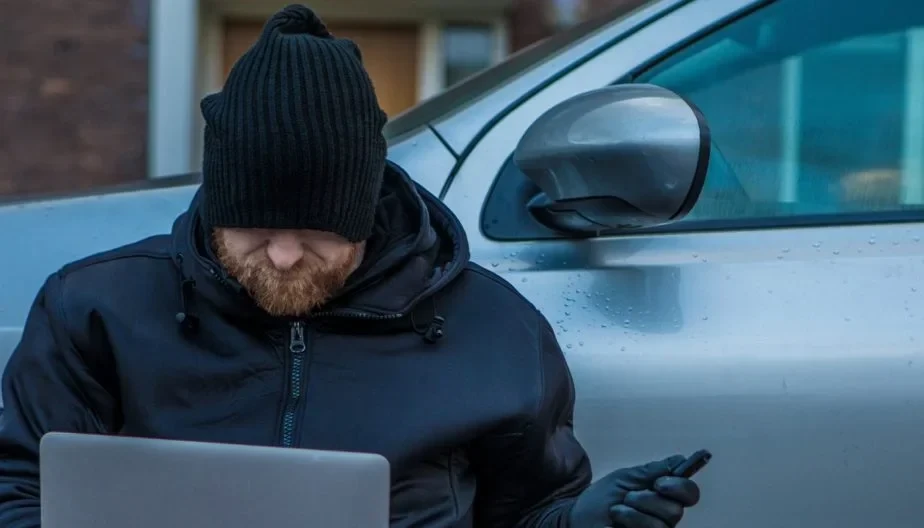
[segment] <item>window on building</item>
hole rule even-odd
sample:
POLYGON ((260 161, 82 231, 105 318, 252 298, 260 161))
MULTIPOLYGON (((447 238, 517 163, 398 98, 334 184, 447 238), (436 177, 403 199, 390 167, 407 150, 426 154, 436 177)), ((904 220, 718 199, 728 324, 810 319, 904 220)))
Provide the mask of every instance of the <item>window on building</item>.
POLYGON ((637 79, 672 89, 699 106, 709 123, 716 151, 701 199, 690 215, 691 220, 894 211, 924 208, 924 3, 886 2, 871 10, 866 0, 781 0, 748 16, 689 47, 637 79))
POLYGON ((562 29, 573 26, 580 22, 583 16, 585 8, 583 0, 553 0, 550 5, 552 9, 552 19, 557 28, 562 29))
POLYGON ((494 28, 487 24, 447 24, 443 30, 444 84, 447 88, 491 66, 494 61, 496 45, 494 28))

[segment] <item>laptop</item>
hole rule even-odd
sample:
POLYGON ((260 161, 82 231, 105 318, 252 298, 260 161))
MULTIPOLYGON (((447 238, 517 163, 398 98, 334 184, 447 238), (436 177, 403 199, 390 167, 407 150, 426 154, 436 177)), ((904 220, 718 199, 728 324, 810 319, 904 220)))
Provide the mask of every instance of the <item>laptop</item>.
POLYGON ((42 528, 100 528, 113 527, 152 528, 236 528, 310 526, 329 528, 387 528, 389 524, 390 466, 384 457, 374 454, 323 451, 55 432, 44 435, 40 444, 41 522, 42 528))

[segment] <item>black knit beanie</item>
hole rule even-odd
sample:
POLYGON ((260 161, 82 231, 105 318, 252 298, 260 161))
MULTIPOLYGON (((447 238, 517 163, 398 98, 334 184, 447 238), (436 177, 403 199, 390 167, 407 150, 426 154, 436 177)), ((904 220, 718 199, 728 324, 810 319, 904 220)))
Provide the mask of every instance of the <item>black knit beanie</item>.
POLYGON ((211 227, 286 229, 311 229, 334 232, 353 242, 370 237, 383 177, 387 147, 382 131, 387 118, 377 101, 372 83, 362 64, 360 50, 351 40, 335 38, 315 13, 305 6, 289 5, 268 20, 257 42, 235 63, 221 92, 204 97, 200 105, 206 123, 203 174, 203 220, 211 227))

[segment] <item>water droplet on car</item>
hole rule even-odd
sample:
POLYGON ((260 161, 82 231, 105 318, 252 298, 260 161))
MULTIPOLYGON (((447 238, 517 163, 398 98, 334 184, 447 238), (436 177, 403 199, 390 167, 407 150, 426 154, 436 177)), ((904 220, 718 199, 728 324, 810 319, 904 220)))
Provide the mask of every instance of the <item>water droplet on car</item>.
POLYGON ((789 253, 790 251, 790 249, 788 248, 783 248, 782 251, 784 253, 789 253))
POLYGON ((572 349, 573 347, 574 346, 570 343, 569 343, 565 346, 569 349, 572 349))
POLYGON ((630 326, 631 323, 629 319, 627 319, 623 321, 623 326, 627 327, 630 326))
POLYGON ((493 262, 492 261, 491 266, 495 268, 499 266, 499 263, 497 262, 493 262))
POLYGON ((877 244, 875 238, 871 238, 868 240, 868 244, 873 245, 877 244))
POLYGON ((624 351, 622 352, 626 351, 626 347, 624 346, 623 345, 620 349, 620 351, 624 351))
POLYGON ((819 248, 822 244, 821 242, 816 242, 811 245, 815 248, 819 248))
POLYGON ((840 253, 840 251, 838 250, 834 250, 832 253, 835 255, 839 255, 840 253))
POLYGON ((525 277, 521 279, 522 284, 523 283, 525 283, 529 280, 525 277))

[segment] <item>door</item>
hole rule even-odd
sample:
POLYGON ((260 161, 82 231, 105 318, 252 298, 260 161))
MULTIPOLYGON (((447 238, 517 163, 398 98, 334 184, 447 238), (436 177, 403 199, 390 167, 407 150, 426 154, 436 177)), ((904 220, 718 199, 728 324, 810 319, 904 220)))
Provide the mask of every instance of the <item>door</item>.
MULTIPOLYGON (((417 87, 418 79, 418 27, 411 25, 392 25, 333 23, 327 26, 336 37, 353 39, 361 50, 364 64, 374 84, 379 103, 391 118, 416 104, 418 97, 417 87)), ((226 77, 235 62, 258 38, 263 26, 263 22, 230 20, 225 25, 224 52, 224 70, 226 77)))
POLYGON ((924 415, 924 242, 924 166, 924 107, 919 94, 924 93, 924 4, 896 0, 878 3, 876 11, 864 0, 777 0, 743 12, 749 1, 711 0, 687 3, 567 73, 498 120, 465 158, 444 198, 467 227, 474 259, 501 274, 541 309, 556 329, 577 385, 576 433, 589 452, 597 478, 615 468, 709 447, 716 457, 696 478, 703 488, 703 502, 685 516, 684 528, 811 526, 841 528, 920 525, 917 499, 924 490, 924 462, 917 450, 924 440, 919 416, 924 415), (704 112, 720 156, 713 159, 702 197, 686 221, 646 232, 612 233, 590 240, 572 240, 537 223, 525 209, 535 190, 509 159, 526 126, 557 102, 632 74, 636 82, 660 84, 685 96, 704 112))

